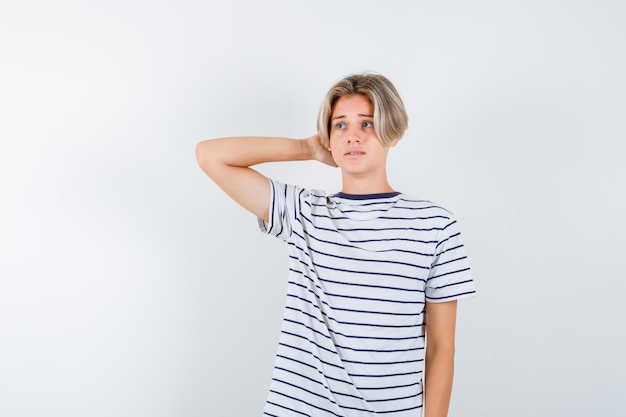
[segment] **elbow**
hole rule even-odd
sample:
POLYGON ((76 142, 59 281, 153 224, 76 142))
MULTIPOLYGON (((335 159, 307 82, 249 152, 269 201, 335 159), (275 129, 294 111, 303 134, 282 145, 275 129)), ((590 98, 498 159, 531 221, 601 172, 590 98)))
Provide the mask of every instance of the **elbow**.
POLYGON ((426 357, 429 359, 440 358, 443 360, 449 360, 453 361, 455 356, 455 347, 454 343, 434 343, 429 345, 427 341, 426 352, 426 357))
POLYGON ((200 141, 196 146, 195 152, 197 164, 203 169, 207 162, 207 157, 206 157, 208 145, 207 141, 200 141))
POLYGON ((196 146, 196 160, 201 169, 209 176, 212 169, 216 164, 216 153, 213 146, 211 140, 206 140, 199 142, 196 146))

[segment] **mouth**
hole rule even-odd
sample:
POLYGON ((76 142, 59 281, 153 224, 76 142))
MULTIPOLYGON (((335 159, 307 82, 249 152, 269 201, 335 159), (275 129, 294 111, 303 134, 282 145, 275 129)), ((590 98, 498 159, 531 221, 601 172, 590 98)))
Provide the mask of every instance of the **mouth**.
POLYGON ((366 153, 362 151, 350 151, 343 154, 346 156, 351 157, 363 155, 366 153))

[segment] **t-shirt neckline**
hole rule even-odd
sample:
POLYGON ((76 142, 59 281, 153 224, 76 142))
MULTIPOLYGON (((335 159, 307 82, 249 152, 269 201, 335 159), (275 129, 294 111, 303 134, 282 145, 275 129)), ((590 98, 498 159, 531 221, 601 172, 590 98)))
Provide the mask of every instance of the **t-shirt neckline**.
POLYGON ((339 192, 333 195, 334 197, 352 200, 362 200, 381 199, 385 199, 395 197, 402 193, 395 191, 393 192, 378 193, 368 194, 350 194, 342 192, 339 192))

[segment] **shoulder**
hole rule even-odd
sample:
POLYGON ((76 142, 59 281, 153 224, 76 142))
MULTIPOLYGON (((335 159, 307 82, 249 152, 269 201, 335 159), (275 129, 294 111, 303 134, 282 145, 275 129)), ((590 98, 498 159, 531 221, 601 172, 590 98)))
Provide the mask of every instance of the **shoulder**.
POLYGON ((396 208, 416 212, 421 212, 422 214, 444 219, 453 219, 454 216, 453 212, 442 206, 430 200, 426 199, 417 198, 407 194, 401 193, 395 206, 396 208))
POLYGON ((316 189, 310 189, 297 185, 285 183, 268 177, 271 185, 272 197, 274 199, 280 199, 282 198, 287 201, 299 201, 303 203, 316 204, 314 205, 324 203, 330 198, 328 193, 322 190, 316 189))

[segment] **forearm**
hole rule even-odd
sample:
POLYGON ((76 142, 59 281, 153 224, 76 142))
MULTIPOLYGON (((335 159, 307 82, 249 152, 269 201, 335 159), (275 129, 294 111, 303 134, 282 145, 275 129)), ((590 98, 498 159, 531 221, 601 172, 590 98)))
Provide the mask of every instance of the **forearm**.
POLYGON ((210 170, 212 165, 221 164, 236 167, 247 167, 266 162, 307 160, 313 158, 312 150, 306 139, 294 139, 270 137, 233 137, 208 140, 199 143, 196 151, 198 162, 205 171, 210 170))
POLYGON ((269 217, 269 210, 270 190, 267 178, 250 167, 254 165, 266 162, 291 161, 312 159, 314 154, 310 139, 301 140, 282 138, 260 137, 233 137, 220 139, 206 140, 199 143, 196 148, 197 161, 204 172, 225 192, 235 201, 243 207, 258 217, 267 221, 269 217))
POLYGON ((449 404, 451 396, 454 370, 454 346, 444 346, 442 347, 427 349, 426 353, 425 372, 425 384, 424 389, 425 397, 425 410, 424 417, 446 417, 448 412, 449 404))

